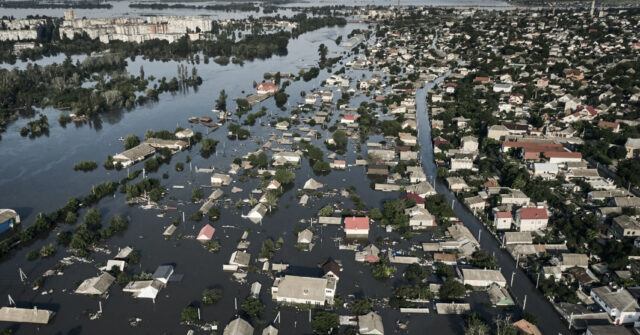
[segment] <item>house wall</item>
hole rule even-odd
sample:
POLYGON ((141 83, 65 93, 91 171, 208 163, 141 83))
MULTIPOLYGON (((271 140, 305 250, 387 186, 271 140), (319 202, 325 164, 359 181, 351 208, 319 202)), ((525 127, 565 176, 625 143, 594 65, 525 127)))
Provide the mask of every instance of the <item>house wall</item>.
POLYGON ((519 231, 534 231, 546 228, 548 223, 548 219, 541 219, 537 220, 518 220, 517 225, 518 227, 519 225, 519 231))

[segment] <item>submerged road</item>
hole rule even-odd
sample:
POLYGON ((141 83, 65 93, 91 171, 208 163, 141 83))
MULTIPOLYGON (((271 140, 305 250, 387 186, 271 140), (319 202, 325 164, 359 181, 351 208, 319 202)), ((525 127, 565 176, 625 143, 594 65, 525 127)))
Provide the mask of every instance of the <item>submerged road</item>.
POLYGON ((502 273, 509 285, 513 275, 513 285, 509 288, 518 306, 522 309, 526 297, 525 311, 536 315, 539 321, 538 326, 543 334, 572 334, 548 300, 535 288, 535 284, 527 276, 524 271, 516 267, 516 261, 504 250, 500 248, 500 243, 490 232, 483 223, 478 220, 464 205, 458 203, 457 199, 447 186, 437 180, 436 167, 434 160, 430 121, 427 110, 426 95, 436 84, 444 80, 449 75, 446 74, 416 92, 416 102, 418 130, 418 138, 421 150, 420 155, 424 171, 430 181, 435 181, 435 188, 438 193, 445 195, 449 203, 454 203, 453 209, 458 217, 465 225, 479 240, 481 247, 489 253, 495 255, 502 273))

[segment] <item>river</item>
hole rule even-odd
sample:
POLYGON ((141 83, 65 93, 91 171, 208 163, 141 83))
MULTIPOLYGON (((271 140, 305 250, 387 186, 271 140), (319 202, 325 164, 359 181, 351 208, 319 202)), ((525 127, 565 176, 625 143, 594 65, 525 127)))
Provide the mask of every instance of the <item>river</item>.
MULTIPOLYGON (((191 9, 187 8, 166 10, 152 9, 130 8, 129 3, 138 3, 135 1, 107 1, 112 5, 112 9, 74 9, 78 17, 95 17, 134 16, 175 15, 208 15, 216 19, 242 19, 251 15, 255 17, 262 15, 262 9, 260 13, 252 12, 230 11, 231 12, 191 9)), ((289 16, 296 13, 286 7, 332 6, 334 5, 357 6, 377 5, 382 6, 396 6, 398 1, 391 0, 321 0, 319 1, 296 1, 280 5, 281 9, 269 15, 285 15, 289 16)), ((459 6, 476 8, 480 7, 497 8, 507 8, 511 6, 504 1, 494 0, 400 0, 400 6, 459 6)), ((2 8, 1 16, 12 16, 16 18, 23 18, 29 15, 34 15, 34 9, 24 9, 2 8)), ((66 9, 37 9, 37 14, 56 17, 62 17, 66 9)), ((189 2, 189 4, 202 6, 229 3, 224 1, 204 1, 200 2, 189 2)))

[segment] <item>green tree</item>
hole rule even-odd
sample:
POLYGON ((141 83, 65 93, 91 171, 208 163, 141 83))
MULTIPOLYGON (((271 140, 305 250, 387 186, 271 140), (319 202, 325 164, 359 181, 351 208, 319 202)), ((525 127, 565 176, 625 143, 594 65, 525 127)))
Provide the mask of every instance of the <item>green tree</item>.
POLYGON ((128 226, 128 220, 127 220, 123 218, 119 215, 114 215, 116 216, 112 217, 109 223, 109 227, 112 232, 117 232, 124 231, 128 226))
POLYGON ((188 306, 183 309, 181 316, 182 321, 190 323, 199 323, 200 321, 197 308, 193 306, 188 306))
POLYGON ((490 255, 487 251, 483 249, 479 249, 472 254, 471 265, 478 268, 484 268, 493 269, 497 268, 497 260, 495 256, 490 255))
POLYGON ((336 333, 339 327, 339 320, 338 316, 334 313, 319 311, 314 317, 312 321, 312 326, 314 334, 319 335, 323 335, 336 333))
POLYGON ((425 274, 423 269, 421 265, 415 264, 410 264, 407 268, 404 274, 405 279, 412 281, 421 280, 425 278, 425 274))
POLYGON ((208 138, 206 138, 201 141, 201 145, 200 152, 202 156, 206 158, 214 152, 218 143, 218 141, 208 138))
POLYGON ((351 308, 351 312, 356 315, 362 315, 366 314, 370 311, 373 306, 373 302, 367 297, 364 297, 359 299, 355 300, 351 308))
POLYGON ((269 238, 269 239, 264 240, 262 244, 260 255, 261 258, 265 258, 269 259, 273 258, 275 251, 275 244, 273 240, 269 238))
POLYGON ((223 291, 219 289, 207 289, 203 291, 202 296, 202 303, 206 305, 213 305, 215 304, 222 299, 223 293, 223 291))
POLYGON ((242 303, 241 307, 242 311, 248 316, 253 319, 258 319, 264 310, 264 306, 260 301, 260 300, 254 297, 249 297, 242 303))
POLYGON ((140 140, 137 135, 133 134, 131 135, 129 135, 124 138, 124 143, 125 149, 130 149, 140 144, 140 140))
POLYGON ((320 58, 320 64, 323 65, 326 63, 327 59, 328 48, 324 44, 320 44, 318 48, 318 50, 320 58))
POLYGON ((448 277, 444 284, 440 287, 439 294, 441 299, 446 300, 453 300, 461 298, 466 295, 466 290, 463 284, 456 280, 448 277))
POLYGON ((195 202, 200 200, 203 199, 204 195, 201 189, 200 188, 196 188, 192 190, 192 193, 191 200, 195 202))
POLYGON ((278 167, 276 170, 274 178, 283 185, 289 184, 291 182, 295 179, 295 174, 292 172, 283 167, 278 167))
POLYGON ((95 231, 101 228, 101 216, 99 210, 95 209, 91 209, 86 212, 84 219, 84 222, 86 225, 88 229, 95 231))
POLYGON ((319 216, 331 216, 333 213, 333 208, 329 205, 326 206, 319 210, 318 215, 319 216))
POLYGON ((60 245, 65 247, 69 245, 71 241, 72 237, 72 233, 69 231, 63 231, 59 233, 58 233, 56 237, 56 242, 60 245))
POLYGON ((216 101, 216 108, 223 111, 226 111, 227 105, 227 97, 228 97, 224 89, 220 92, 218 99, 216 101))
POLYGON ((323 172, 327 172, 331 171, 331 168, 329 163, 324 161, 316 161, 313 166, 312 168, 314 172, 319 172, 317 173, 323 172))

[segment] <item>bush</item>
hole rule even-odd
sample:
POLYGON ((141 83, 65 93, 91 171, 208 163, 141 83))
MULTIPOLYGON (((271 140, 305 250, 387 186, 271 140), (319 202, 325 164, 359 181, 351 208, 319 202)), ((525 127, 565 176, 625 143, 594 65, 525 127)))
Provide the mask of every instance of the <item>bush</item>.
POLYGON ((38 251, 36 250, 32 250, 27 253, 26 258, 29 261, 33 261, 39 258, 40 255, 38 251))
POLYGON ((205 305, 213 305, 220 301, 223 295, 223 291, 219 289, 208 289, 203 291, 202 296, 202 303, 205 305))
POLYGON ((40 256, 45 257, 49 257, 55 254, 56 250, 52 242, 48 245, 46 245, 41 248, 39 252, 40 256))
POLYGON ((88 172, 96 169, 98 166, 97 162, 93 161, 84 161, 74 165, 74 169, 75 171, 79 171, 88 172))
POLYGON ((175 169, 176 171, 180 172, 184 170, 184 163, 180 162, 178 162, 177 164, 176 162, 175 169))

